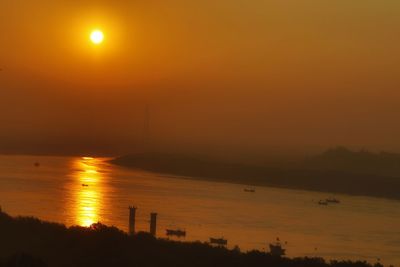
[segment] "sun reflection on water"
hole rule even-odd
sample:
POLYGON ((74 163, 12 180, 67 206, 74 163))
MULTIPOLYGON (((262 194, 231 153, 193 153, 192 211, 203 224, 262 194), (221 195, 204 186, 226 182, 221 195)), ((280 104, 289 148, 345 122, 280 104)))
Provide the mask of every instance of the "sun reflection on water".
POLYGON ((75 171, 73 174, 71 187, 72 197, 72 206, 71 210, 74 210, 74 223, 78 225, 87 227, 100 220, 100 211, 103 204, 102 202, 104 181, 105 176, 98 170, 99 166, 100 160, 92 157, 81 157, 83 158, 77 159, 73 162, 75 171))

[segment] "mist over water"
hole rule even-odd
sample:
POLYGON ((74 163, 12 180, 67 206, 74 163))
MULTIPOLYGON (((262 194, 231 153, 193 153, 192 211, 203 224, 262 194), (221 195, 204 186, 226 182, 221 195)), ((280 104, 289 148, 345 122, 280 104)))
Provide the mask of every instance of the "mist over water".
POLYGON ((320 256, 330 259, 364 259, 374 263, 378 257, 385 264, 400 264, 400 231, 396 230, 400 224, 400 202, 382 199, 341 195, 334 196, 341 200, 341 204, 324 206, 317 205, 317 201, 331 196, 325 193, 257 187, 255 193, 245 193, 243 185, 220 183, 172 177, 141 171, 134 171, 116 167, 107 163, 105 158, 89 158, 18 156, 1 156, 0 173, 0 204, 4 210, 13 215, 32 215, 47 220, 73 225, 87 226, 98 221, 110 225, 114 225, 123 230, 128 231, 128 205, 138 206, 136 222, 138 231, 149 231, 150 212, 158 212, 157 237, 165 237, 165 228, 186 229, 187 235, 184 241, 208 241, 209 237, 223 237, 227 239, 229 248, 238 245, 242 250, 256 249, 263 250, 278 237, 284 242, 289 242, 285 245, 288 257, 301 256, 320 256), (35 167, 33 162, 40 162, 40 167, 35 167))

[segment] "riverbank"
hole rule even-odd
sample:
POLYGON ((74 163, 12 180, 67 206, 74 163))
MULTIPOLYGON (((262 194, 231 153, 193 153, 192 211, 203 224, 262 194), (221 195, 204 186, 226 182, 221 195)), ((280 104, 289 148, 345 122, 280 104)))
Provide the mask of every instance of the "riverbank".
POLYGON ((257 165, 250 165, 234 163, 228 163, 178 155, 156 154, 135 154, 115 158, 109 162, 119 166, 178 176, 192 177, 196 179, 202 179, 214 181, 235 183, 244 185, 263 186, 294 189, 308 190, 322 192, 347 194, 351 195, 368 196, 400 200, 400 191, 396 189, 400 187, 400 178, 398 177, 376 173, 364 173, 356 172, 344 169, 329 169, 315 168, 299 164, 291 166, 257 165))
POLYGON ((0 211, 0 234, 2 242, 0 242, 0 266, 33 266, 37 267, 52 266, 68 267, 73 266, 161 266, 165 267, 172 266, 176 267, 183 266, 239 266, 304 267, 308 266, 317 267, 381 267, 381 264, 372 265, 363 261, 335 261, 327 262, 320 258, 296 258, 292 259, 273 256, 268 253, 253 251, 244 253, 237 249, 230 250, 225 248, 211 246, 206 243, 194 242, 179 242, 162 239, 157 239, 146 233, 140 233, 134 236, 130 236, 115 227, 110 227, 97 223, 88 228, 75 226, 68 228, 61 224, 46 222, 30 217, 22 217, 14 218, 0 211))

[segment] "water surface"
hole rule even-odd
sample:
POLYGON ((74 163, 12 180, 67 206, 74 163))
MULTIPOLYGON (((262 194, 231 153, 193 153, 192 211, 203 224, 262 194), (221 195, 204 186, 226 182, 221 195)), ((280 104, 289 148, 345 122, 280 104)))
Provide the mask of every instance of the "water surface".
POLYGON ((150 212, 158 212, 157 236, 165 237, 165 228, 181 228, 187 231, 186 241, 198 240, 206 241, 211 237, 226 237, 230 248, 237 245, 243 250, 257 249, 263 250, 278 237, 285 242, 288 256, 319 256, 329 259, 360 259, 375 262, 379 257, 382 263, 400 266, 400 202, 376 198, 341 195, 334 196, 341 200, 341 204, 324 206, 316 205, 317 200, 331 196, 325 193, 260 187, 256 187, 256 193, 246 193, 242 185, 187 179, 141 171, 130 170, 108 164, 107 159, 85 157, 79 158, 63 157, 11 156, 0 156, 0 204, 4 210, 12 215, 32 215, 42 219, 66 224, 87 226, 99 221, 108 225, 114 225, 123 230, 128 231, 128 205, 137 205, 137 231, 149 231, 150 212), (34 162, 41 162, 39 167, 34 166, 34 162))

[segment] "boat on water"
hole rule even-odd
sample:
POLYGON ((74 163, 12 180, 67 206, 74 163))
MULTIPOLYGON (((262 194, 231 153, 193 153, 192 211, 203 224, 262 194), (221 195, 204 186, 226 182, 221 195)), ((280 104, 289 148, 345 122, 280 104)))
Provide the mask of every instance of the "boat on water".
POLYGON ((88 187, 88 184, 80 184, 84 187, 88 187))
POLYGON ((219 245, 222 246, 226 246, 227 244, 227 240, 223 238, 210 238, 210 243, 213 244, 219 245))
POLYGON ((335 198, 331 197, 332 198, 328 198, 327 197, 326 202, 330 203, 334 203, 339 204, 340 202, 341 201, 335 198))
POLYGON ((327 206, 328 205, 328 201, 326 200, 319 200, 318 203, 318 205, 322 205, 327 206))
POLYGON ((169 236, 185 237, 186 236, 186 232, 185 230, 175 229, 166 229, 166 235, 169 236))
POLYGON ((269 246, 270 250, 270 254, 274 256, 281 257, 285 255, 285 251, 286 251, 282 246, 278 237, 276 241, 274 244, 271 244, 270 242, 269 246))
POLYGON ((245 187, 244 192, 254 193, 255 191, 255 189, 253 188, 246 188, 245 187))

